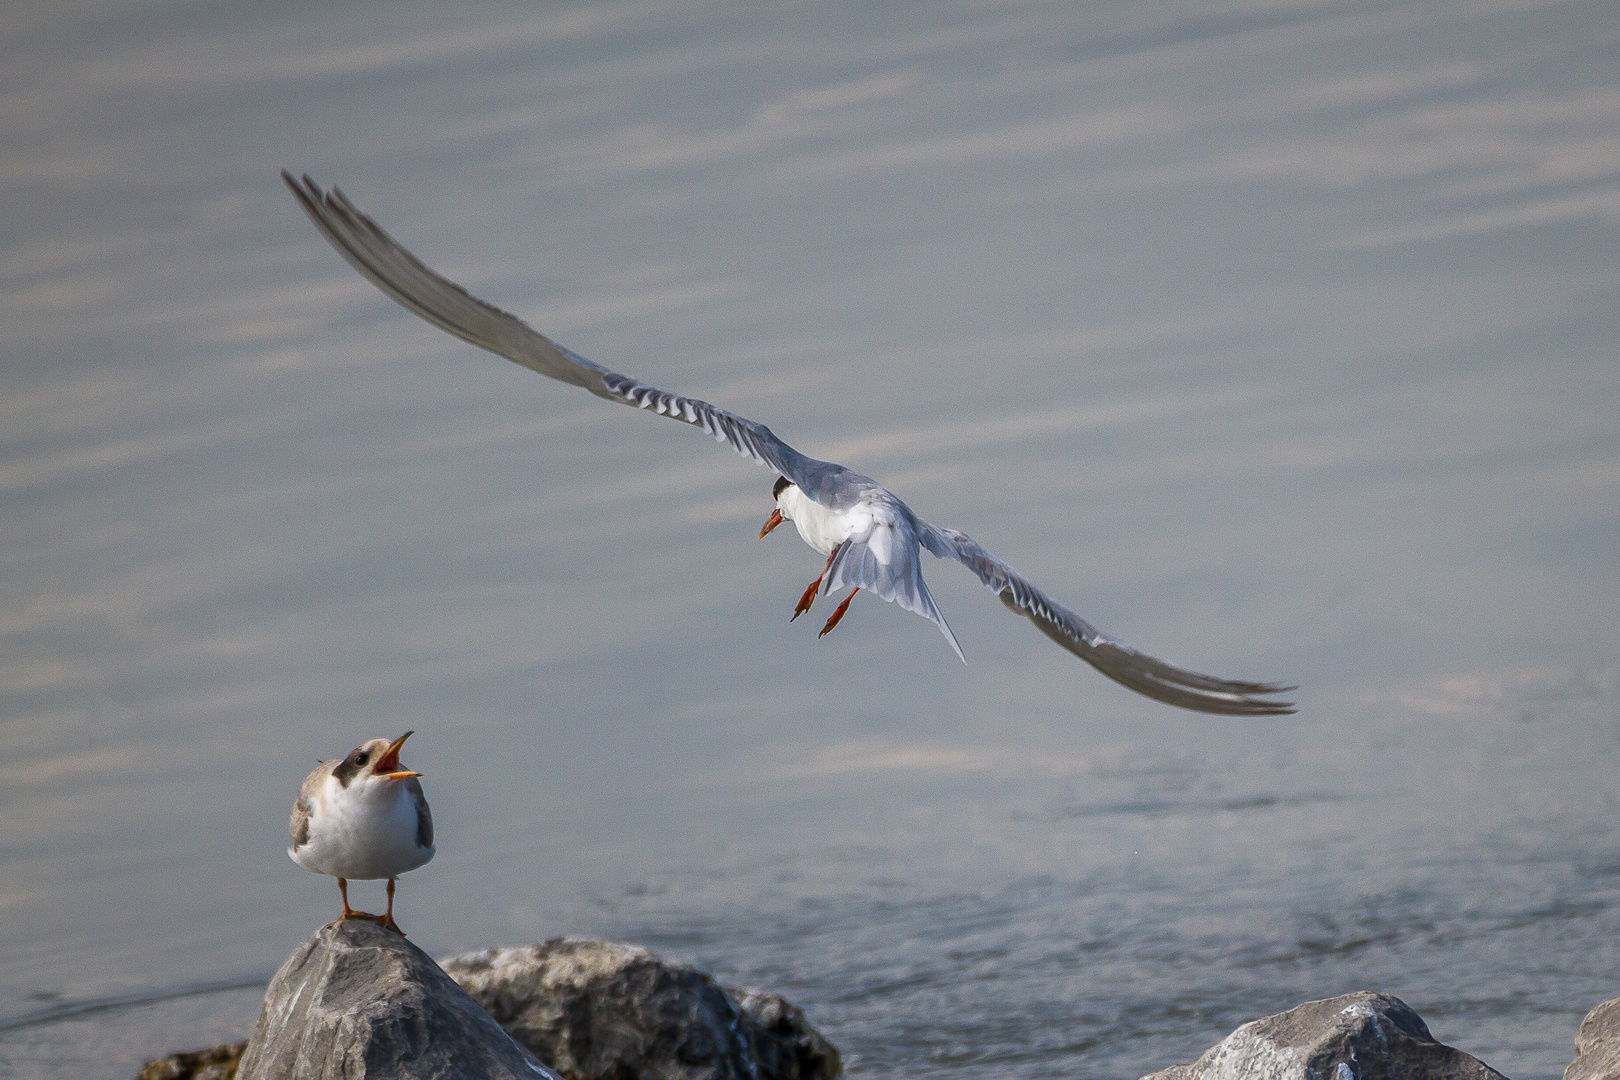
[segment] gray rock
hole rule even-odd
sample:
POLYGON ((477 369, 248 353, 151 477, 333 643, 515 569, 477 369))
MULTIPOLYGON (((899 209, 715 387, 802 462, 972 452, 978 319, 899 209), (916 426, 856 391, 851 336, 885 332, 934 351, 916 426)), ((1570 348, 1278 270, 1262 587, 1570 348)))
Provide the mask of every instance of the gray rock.
POLYGON ((190 1051, 175 1053, 145 1062, 134 1080, 232 1080, 236 1075, 239 1063, 246 1046, 244 1041, 190 1051))
POLYGON ((1620 1080, 1620 997, 1601 1003, 1590 1011, 1581 1022, 1575 1037, 1576 1057, 1563 1074, 1563 1080, 1620 1080))
POLYGON ((1142 1080, 1505 1080, 1500 1074, 1466 1053, 1435 1041, 1419 1015, 1394 996, 1362 991, 1329 999, 1307 1002, 1288 1011, 1245 1023, 1194 1062, 1154 1073, 1142 1080))
POLYGON ((298 946, 273 979, 237 1074, 238 1080, 357 1080, 361 1077, 418 1080, 430 1078, 556 1080, 553 1074, 512 1039, 427 956, 404 937, 369 921, 347 920, 325 928, 298 946))
POLYGON ((806 1021, 801 1011, 776 995, 761 991, 739 992, 724 990, 708 974, 688 965, 668 962, 639 946, 560 938, 539 945, 483 950, 443 961, 444 969, 518 1040, 569 1080, 833 1080, 842 1074, 838 1051, 806 1021))

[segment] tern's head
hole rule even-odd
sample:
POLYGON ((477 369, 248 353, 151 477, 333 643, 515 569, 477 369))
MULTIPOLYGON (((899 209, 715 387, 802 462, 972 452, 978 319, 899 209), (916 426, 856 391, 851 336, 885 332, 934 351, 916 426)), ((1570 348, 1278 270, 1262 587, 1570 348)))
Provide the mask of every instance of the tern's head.
POLYGON ((797 491, 796 486, 786 476, 780 476, 775 482, 772 493, 776 505, 759 534, 761 540, 784 520, 792 520, 791 512, 783 513, 787 508, 783 495, 790 490, 797 491))
POLYGON ((399 759, 399 752, 404 742, 414 732, 408 731, 396 740, 374 739, 354 748, 333 770, 333 776, 342 787, 365 791, 374 787, 389 786, 398 781, 422 775, 404 768, 399 759))

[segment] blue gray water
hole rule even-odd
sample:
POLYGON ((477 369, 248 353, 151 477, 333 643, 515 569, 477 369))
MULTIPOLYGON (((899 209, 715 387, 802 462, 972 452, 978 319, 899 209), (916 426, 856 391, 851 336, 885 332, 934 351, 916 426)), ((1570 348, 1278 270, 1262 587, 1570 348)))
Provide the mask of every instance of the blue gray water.
POLYGON ((9 4, 0 23, 0 1076, 128 1077, 143 1057, 246 1033, 264 980, 299 939, 336 914, 336 888, 284 857, 286 811, 314 760, 408 728, 441 835, 438 859, 401 881, 399 919, 434 954, 568 934, 622 937, 788 995, 845 1051, 853 1077, 1130 1077, 1192 1057, 1246 1018, 1361 987, 1400 994, 1445 1038, 1520 1080, 1560 1074, 1582 1012, 1620 989, 1620 35, 1613 3, 1463 2, 678 4, 632 0, 590 6, 9 4), (800 448, 883 478, 930 520, 964 529, 1099 626, 1172 661, 1221 675, 1300 682, 1299 716, 1251 721, 1192 716, 1133 697, 1047 642, 952 565, 926 568, 969 666, 921 619, 860 599, 834 635, 786 618, 820 560, 785 531, 758 543, 771 476, 680 426, 612 407, 458 343, 383 299, 321 242, 276 178, 283 165, 338 185, 432 263, 601 363, 765 421, 800 448))

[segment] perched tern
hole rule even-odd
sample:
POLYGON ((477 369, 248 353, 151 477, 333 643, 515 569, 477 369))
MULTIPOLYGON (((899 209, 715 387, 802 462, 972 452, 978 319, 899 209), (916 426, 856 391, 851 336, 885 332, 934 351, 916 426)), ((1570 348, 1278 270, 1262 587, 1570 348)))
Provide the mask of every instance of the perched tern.
POLYGON ((415 772, 404 768, 399 759, 399 750, 412 731, 395 740, 375 739, 360 745, 343 758, 324 761, 304 779, 290 821, 292 844, 287 853, 301 868, 337 877, 343 906, 339 921, 352 918, 370 919, 403 934, 391 914, 397 876, 425 864, 435 856, 432 815, 415 772), (387 878, 387 911, 380 916, 357 911, 348 906, 347 879, 374 879, 387 878))
POLYGON ((1296 687, 1220 679, 1177 668, 1111 638, 1065 608, 960 531, 931 526, 879 483, 840 465, 804 456, 761 425, 697 399, 667 392, 601 366, 548 339, 516 317, 481 300, 426 266, 360 211, 336 188, 327 194, 306 175, 301 182, 284 170, 283 178, 317 228, 357 270, 399 303, 446 331, 531 370, 583 388, 600 397, 682 420, 776 472, 775 507, 760 534, 761 539, 782 521, 792 521, 806 544, 827 557, 822 574, 804 591, 793 618, 807 610, 817 596, 847 587, 851 590, 822 628, 823 635, 839 622, 856 592, 863 589, 935 623, 960 658, 963 652, 932 599, 921 572, 920 550, 966 565, 1012 612, 1029 618, 1046 636, 1124 686, 1161 702, 1193 710, 1232 716, 1293 713, 1293 704, 1278 697, 1296 687))

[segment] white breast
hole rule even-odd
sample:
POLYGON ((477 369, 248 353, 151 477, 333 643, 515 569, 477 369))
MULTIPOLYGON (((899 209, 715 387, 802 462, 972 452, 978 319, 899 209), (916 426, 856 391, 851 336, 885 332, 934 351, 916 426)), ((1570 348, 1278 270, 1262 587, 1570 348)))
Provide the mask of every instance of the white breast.
POLYGON ((835 511, 808 498, 796 486, 784 489, 781 505, 784 516, 791 520, 805 543, 823 555, 827 555, 852 535, 866 531, 872 524, 872 511, 862 503, 844 511, 835 511))
POLYGON ((313 801, 308 843, 288 852, 297 864, 312 871, 350 879, 375 879, 393 877, 427 863, 433 856, 435 848, 417 846, 417 814, 415 804, 403 782, 369 785, 365 792, 356 783, 345 789, 331 776, 313 801))

